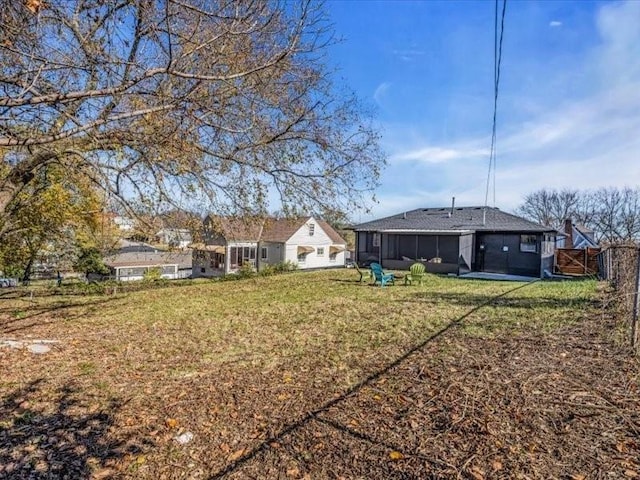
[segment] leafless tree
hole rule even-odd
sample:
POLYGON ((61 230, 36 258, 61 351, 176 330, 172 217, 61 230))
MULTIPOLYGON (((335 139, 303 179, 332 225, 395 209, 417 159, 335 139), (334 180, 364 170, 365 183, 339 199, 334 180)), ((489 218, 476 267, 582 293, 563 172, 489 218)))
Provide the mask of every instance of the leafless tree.
POLYGON ((597 207, 591 224, 601 240, 612 243, 637 241, 640 237, 640 190, 628 188, 602 188, 591 194, 597 207))
POLYGON ((8 222, 8 207, 39 169, 53 162, 87 176, 124 204, 161 202, 192 208, 199 204, 211 211, 264 211, 271 202, 286 212, 336 210, 346 211, 366 205, 384 162, 376 131, 356 97, 333 84, 325 55, 334 38, 320 2, 313 0, 295 2, 256 0, 0 0, 0 237, 8 222))
POLYGON ((561 228, 565 219, 570 218, 575 215, 580 201, 580 195, 578 190, 565 189, 561 190, 547 189, 542 189, 527 195, 522 204, 518 207, 517 212, 521 215, 545 226, 556 228, 561 228))
POLYGON ((610 187, 593 190, 580 191, 576 190, 553 190, 543 189, 527 195, 523 203, 518 207, 517 212, 525 217, 544 225, 560 229, 564 220, 568 218, 591 229, 594 233, 596 241, 612 243, 640 241, 640 188, 624 188, 610 187))

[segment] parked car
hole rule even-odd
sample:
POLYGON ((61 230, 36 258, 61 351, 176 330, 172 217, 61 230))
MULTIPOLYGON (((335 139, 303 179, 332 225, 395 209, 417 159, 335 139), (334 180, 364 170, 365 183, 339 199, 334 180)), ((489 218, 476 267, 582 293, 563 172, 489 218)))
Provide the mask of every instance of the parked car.
POLYGON ((11 278, 0 278, 0 288, 17 287, 18 283, 17 279, 11 278))

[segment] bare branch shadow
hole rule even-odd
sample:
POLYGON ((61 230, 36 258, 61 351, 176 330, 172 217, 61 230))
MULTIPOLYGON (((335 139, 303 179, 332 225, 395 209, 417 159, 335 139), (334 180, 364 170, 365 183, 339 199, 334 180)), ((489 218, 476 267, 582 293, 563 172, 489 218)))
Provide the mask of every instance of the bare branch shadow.
POLYGON ((38 305, 38 304, 26 305, 19 309, 14 306, 0 307, 0 334, 6 334, 30 328, 39 324, 44 316, 51 314, 65 314, 67 310, 77 307, 84 307, 87 309, 75 315, 65 315, 65 319, 72 319, 96 310, 115 300, 116 296, 88 302, 61 302, 53 304, 38 305))
POLYGON ((0 400, 0 478, 18 479, 89 478, 93 473, 101 470, 107 474, 117 460, 128 454, 139 452, 141 448, 127 439, 115 438, 110 430, 114 423, 114 415, 124 404, 116 399, 111 399, 106 407, 94 411, 82 401, 80 390, 72 385, 66 385, 52 393, 45 384, 42 378, 17 389, 0 400), (48 400, 53 397, 53 402, 42 402, 48 400))

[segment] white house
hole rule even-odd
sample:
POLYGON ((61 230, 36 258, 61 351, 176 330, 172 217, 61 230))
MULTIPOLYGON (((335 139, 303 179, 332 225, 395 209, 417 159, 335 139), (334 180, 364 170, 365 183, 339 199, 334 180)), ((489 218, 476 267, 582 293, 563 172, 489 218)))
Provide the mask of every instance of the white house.
POLYGON ((168 228, 164 228, 156 233, 156 239, 161 243, 172 247, 185 248, 192 242, 192 237, 191 233, 188 229, 168 228))
POLYGON ((285 262, 292 262, 301 269, 341 267, 345 265, 346 242, 327 222, 310 216, 293 219, 242 220, 208 216, 204 222, 204 244, 193 245, 193 276, 218 276, 235 272, 245 263, 258 270, 265 265, 273 265, 285 262))
POLYGON ((135 226, 135 222, 132 218, 117 215, 113 217, 114 224, 122 231, 129 232, 133 230, 135 226))

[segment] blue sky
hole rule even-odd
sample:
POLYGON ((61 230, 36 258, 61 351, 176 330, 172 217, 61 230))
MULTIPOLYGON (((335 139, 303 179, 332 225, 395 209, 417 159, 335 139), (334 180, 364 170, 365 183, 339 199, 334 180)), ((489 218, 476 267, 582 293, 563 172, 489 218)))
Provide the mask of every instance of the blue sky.
MULTIPOLYGON (((386 1, 328 0, 327 8, 342 43, 331 49, 331 62, 339 67, 342 79, 367 104, 374 107, 382 133, 382 145, 389 158, 371 214, 352 219, 361 221, 420 207, 449 205, 454 195, 458 205, 484 205, 493 107, 494 1, 386 1)), ((604 186, 638 186, 640 182, 640 1, 612 2, 580 1, 512 1, 507 2, 498 116, 496 188, 496 207, 512 211, 527 193, 543 188, 596 188, 604 186)))

